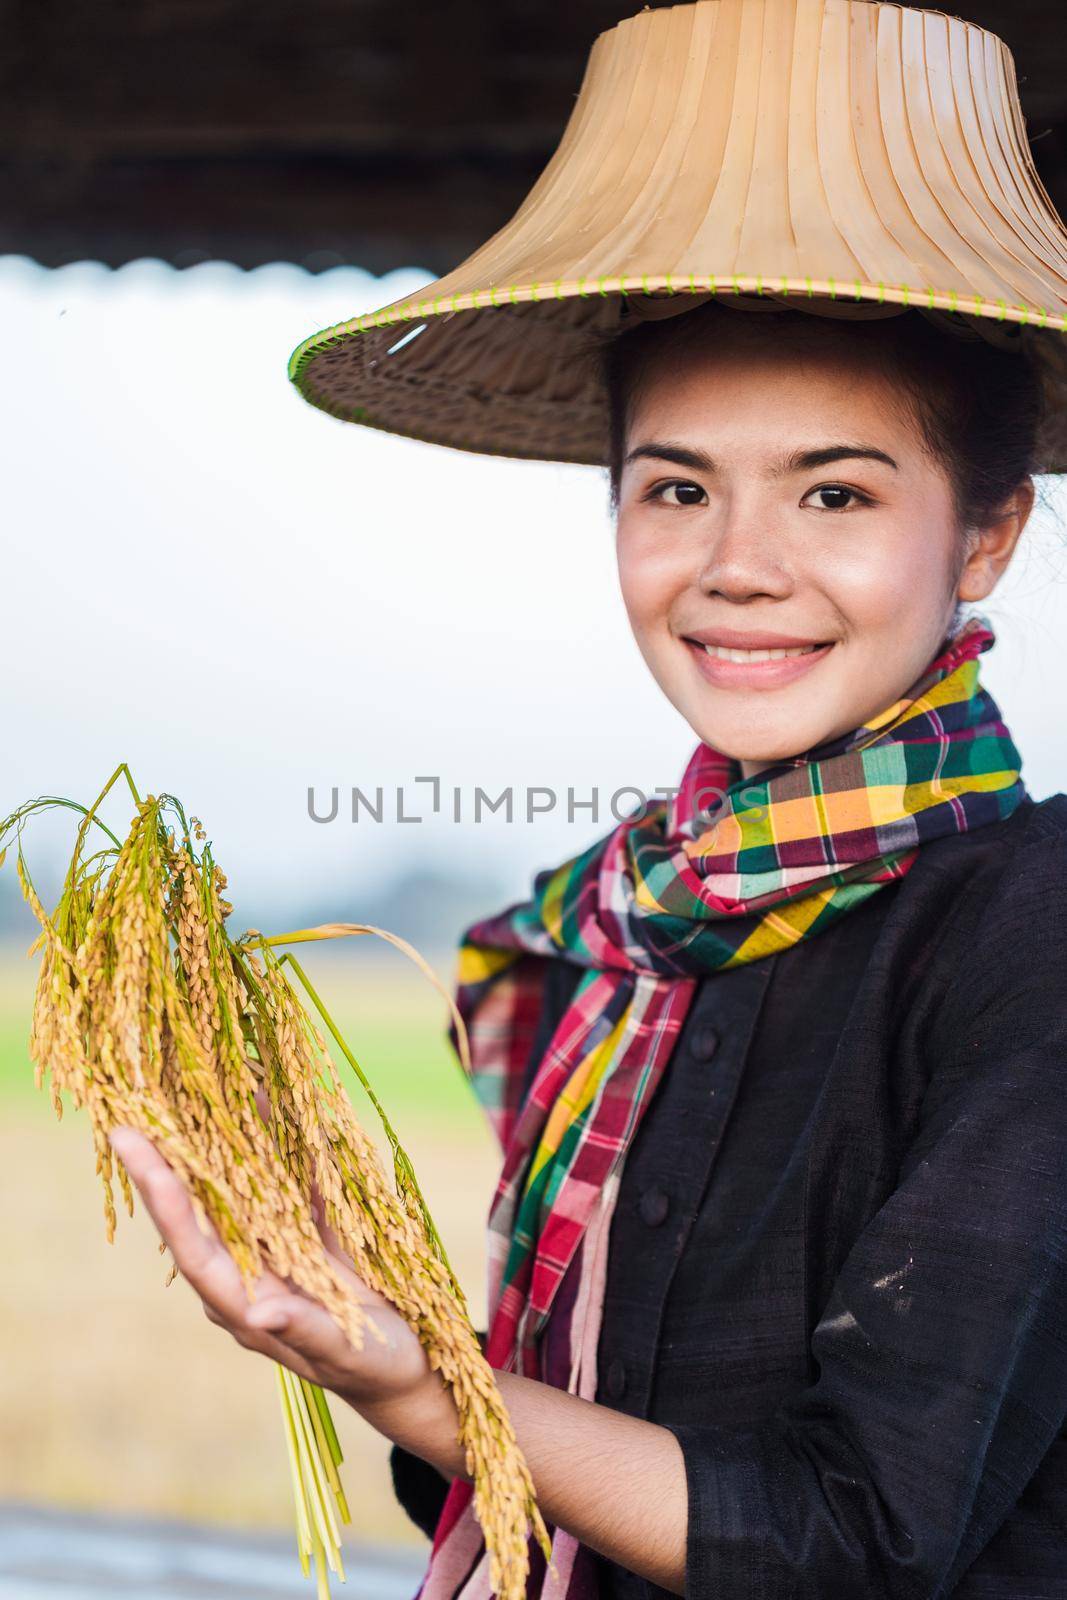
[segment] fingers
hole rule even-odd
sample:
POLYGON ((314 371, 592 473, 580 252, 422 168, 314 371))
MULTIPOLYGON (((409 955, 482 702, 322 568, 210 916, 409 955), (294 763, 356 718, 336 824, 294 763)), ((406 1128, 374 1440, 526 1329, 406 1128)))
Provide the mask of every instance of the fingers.
POLYGON ((315 1222, 326 1249, 331 1255, 351 1269, 351 1260, 345 1253, 336 1234, 327 1219, 323 1197, 316 1181, 312 1178, 310 1208, 315 1222))
MULTIPOLYGON (((310 1209, 326 1250, 337 1261, 351 1270, 351 1261, 345 1254, 335 1232, 326 1220, 325 1207, 320 1188, 313 1177, 311 1181, 310 1209)), ((255 1092, 255 1101, 263 1122, 269 1126, 272 1114, 269 1098, 266 1091, 261 1088, 255 1092)))
MULTIPOLYGON (((238 1267, 213 1228, 209 1234, 202 1231, 185 1186, 149 1139, 131 1128, 115 1128, 109 1137, 113 1148, 121 1158, 163 1240, 167 1245, 179 1270, 204 1301, 209 1316, 228 1326, 236 1319, 242 1319, 249 1300, 238 1267)), ((269 1292, 284 1289, 280 1279, 267 1272, 260 1281, 261 1288, 269 1292)))
MULTIPOLYGON (((129 1128, 116 1128, 109 1137, 113 1148, 123 1161, 178 1268, 201 1299, 207 1319, 227 1330, 242 1346, 259 1351, 313 1381, 321 1381, 322 1371, 344 1371, 351 1361, 352 1347, 344 1332, 320 1303, 293 1289, 274 1273, 265 1272, 257 1282, 255 1301, 250 1301, 237 1265, 213 1228, 210 1234, 203 1233, 184 1184, 149 1139, 129 1128)), ((381 1300, 348 1268, 357 1298, 381 1300)))
MULTIPOLYGON (((182 1274, 201 1299, 206 1318, 231 1334, 244 1349, 256 1350, 311 1381, 329 1384, 353 1373, 355 1352, 346 1334, 324 1306, 272 1272, 264 1272, 256 1285, 256 1298, 251 1302, 236 1263, 214 1228, 208 1235, 201 1228, 185 1186, 151 1141, 130 1128, 116 1128, 109 1137, 182 1274)), ((345 1256, 338 1256, 338 1267, 375 1326, 366 1330, 365 1348, 394 1353, 401 1338, 412 1337, 390 1302, 356 1275, 345 1256), (373 1315, 382 1308, 384 1317, 373 1315)))
MULTIPOLYGON (((369 1286, 354 1272, 351 1258, 344 1249, 336 1233, 327 1220, 322 1193, 316 1180, 312 1176, 309 1202, 311 1212, 326 1251, 340 1269, 358 1299, 383 1306, 391 1306, 390 1302, 369 1286)), ((261 1088, 255 1092, 255 1101, 261 1117, 265 1124, 269 1125, 272 1113, 269 1097, 265 1089, 261 1088)))
POLYGON ((317 1183, 313 1178, 311 1184, 310 1208, 325 1249, 340 1271, 355 1298, 365 1304, 379 1306, 393 1310, 392 1302, 372 1287, 355 1271, 351 1257, 345 1250, 336 1233, 327 1220, 323 1198, 317 1183))
POLYGON ((217 1251, 215 1243, 201 1230, 185 1187, 149 1139, 131 1128, 121 1127, 113 1130, 109 1138, 112 1147, 123 1161, 164 1241, 169 1247, 181 1271, 187 1276, 199 1274, 212 1267, 217 1251))
POLYGON ((273 1333, 281 1344, 303 1356, 319 1371, 324 1367, 341 1370, 351 1363, 352 1347, 348 1338, 334 1319, 320 1303, 306 1296, 281 1293, 272 1293, 256 1300, 249 1308, 246 1320, 251 1327, 273 1333))

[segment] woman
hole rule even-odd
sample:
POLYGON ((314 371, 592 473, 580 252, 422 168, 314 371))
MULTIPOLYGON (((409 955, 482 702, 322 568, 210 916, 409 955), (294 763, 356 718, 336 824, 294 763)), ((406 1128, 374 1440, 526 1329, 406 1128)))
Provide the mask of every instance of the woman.
MULTIPOLYGON (((597 341, 622 592, 634 637, 655 680, 699 740, 676 795, 620 824, 573 861, 538 875, 531 899, 467 930, 458 991, 482 1097, 505 1153, 490 1219, 490 1324, 485 1343, 553 1535, 553 1571, 532 1544, 529 1594, 569 1597, 996 1596, 1067 1593, 1067 1126, 1061 1082, 1067 1065, 1067 795, 1035 801, 1020 778, 1021 756, 978 671, 994 632, 978 605, 995 591, 1030 517, 1050 394, 1029 351, 954 334, 920 311, 839 322, 789 307, 754 316, 704 295, 597 341)), ((434 1538, 426 1599, 490 1594, 450 1397, 406 1322, 351 1274, 390 1341, 355 1352, 321 1306, 273 1280, 251 1306, 225 1248, 200 1233, 183 1189, 147 1142, 123 1129, 114 1142, 206 1313, 242 1343, 335 1391, 392 1441, 395 1482, 409 1511, 434 1538)))
MULTIPOLYGON (((1064 1229, 1067 918, 1067 796, 1034 802, 996 766, 973 791, 948 782, 916 864, 818 936, 701 981, 625 1164, 608 1260, 597 1404, 508 1371, 498 1375, 546 1517, 604 1556, 602 1594, 968 1594, 1021 1595, 1029 1583, 1067 1576, 1067 1260, 1064 1229)), ((909 703, 929 661, 977 663, 957 608, 990 595, 1014 553, 1035 497, 1029 465, 1039 408, 1034 376, 1017 356, 954 341, 919 318, 822 325, 796 311, 758 318, 707 306, 621 338, 605 360, 619 402, 617 543, 621 585, 634 634, 656 682, 702 741, 775 790, 812 753, 896 707, 901 737, 873 744, 889 763, 868 779, 894 786, 911 738, 928 741, 952 771, 956 744, 1014 759, 995 707, 977 685, 961 730, 934 738, 949 708, 922 717, 909 703)), ((327 1385, 435 1472, 398 1459, 398 1480, 416 1517, 439 1512, 448 1477, 461 1476, 452 1403, 407 1324, 382 1304, 391 1347, 354 1353, 321 1308, 283 1292, 249 1308, 228 1254, 197 1234, 183 1192, 143 1147, 121 1150, 207 1312, 244 1343, 327 1385)), ((537 1039, 516 1028, 535 1074, 584 969, 561 954, 551 961, 537 1039)), ((822 757, 826 776, 847 776, 849 756, 822 757)))

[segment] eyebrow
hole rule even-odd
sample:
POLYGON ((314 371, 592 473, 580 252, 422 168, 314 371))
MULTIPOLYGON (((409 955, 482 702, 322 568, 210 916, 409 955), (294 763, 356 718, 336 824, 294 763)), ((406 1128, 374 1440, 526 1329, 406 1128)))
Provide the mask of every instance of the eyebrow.
POLYGON ((783 465, 786 473, 809 469, 853 458, 875 460, 898 471, 898 462, 884 451, 876 447, 850 444, 841 444, 803 452, 797 452, 783 465))
POLYGON ((686 450, 686 445, 662 445, 650 441, 647 445, 634 445, 623 465, 629 467, 630 462, 648 458, 652 461, 672 461, 675 467, 690 467, 696 472, 713 472, 716 463, 701 450, 686 450))
MULTIPOLYGON (((775 477, 828 465, 845 459, 868 459, 880 462, 898 470, 898 463, 885 452, 875 447, 853 444, 841 444, 796 452, 780 461, 774 472, 775 477)), ((642 458, 660 459, 694 470, 712 473, 716 470, 715 461, 703 451, 672 443, 651 441, 637 446, 626 455, 625 465, 642 458)))

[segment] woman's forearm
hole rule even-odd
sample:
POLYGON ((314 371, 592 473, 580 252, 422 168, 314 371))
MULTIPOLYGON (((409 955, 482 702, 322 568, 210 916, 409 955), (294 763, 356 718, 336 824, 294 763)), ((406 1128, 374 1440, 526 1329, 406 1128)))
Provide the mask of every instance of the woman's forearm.
MULTIPOLYGON (((683 1453, 674 1435, 667 1429, 577 1397, 533 1379, 501 1371, 494 1373, 531 1474, 543 1517, 618 1564, 676 1594, 684 1594, 687 1523, 687 1487, 683 1453)), ((467 1477, 462 1449, 456 1440, 456 1408, 436 1373, 421 1399, 374 1403, 348 1399, 369 1422, 394 1442, 433 1464, 446 1478, 467 1477)))

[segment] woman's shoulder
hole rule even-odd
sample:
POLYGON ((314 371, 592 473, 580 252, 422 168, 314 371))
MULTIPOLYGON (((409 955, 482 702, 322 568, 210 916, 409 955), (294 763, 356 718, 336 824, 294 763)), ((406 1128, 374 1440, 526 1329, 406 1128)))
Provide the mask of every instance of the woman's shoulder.
MULTIPOLYGON (((954 873, 940 885, 945 890, 936 909, 936 938, 926 947, 926 985, 936 993, 932 1043, 938 1047, 978 1025, 1007 1044, 1014 1035, 1059 1036, 1063 1033, 1067 962, 1067 794, 1057 793, 1019 808, 1006 820, 975 831, 973 852, 961 855, 971 870, 954 873)), ((1064 1064, 1056 1059, 1057 1075, 1064 1064)))
POLYGON ((1040 801, 1034 801, 1022 812, 1023 836, 1064 840, 1067 836, 1067 793, 1057 792, 1040 801))
POLYGON ((1052 890, 1067 890, 1067 794, 1057 792, 1038 801, 1029 796, 1006 818, 935 842, 922 850, 914 883, 940 895, 943 910, 951 903, 959 913, 961 901, 969 904, 973 914, 988 915, 990 907, 1003 899, 1019 902, 1044 900, 1052 890))
POLYGON ((1067 890, 1067 794, 1057 792, 1039 801, 1030 800, 1002 824, 991 824, 987 830, 977 830, 976 837, 986 831, 985 856, 988 866, 986 877, 991 891, 998 885, 1001 893, 1014 899, 1031 895, 1036 899, 1044 899, 1050 891, 1067 890))
POLYGON ((952 960, 959 960, 959 944, 967 945, 971 969, 1014 964, 1009 957, 1031 950, 1037 959, 1067 958, 1067 795, 1059 791, 1039 801, 1028 797, 1009 817, 935 844, 927 863, 929 871, 917 873, 916 886, 927 908, 923 921, 932 915, 945 931, 945 943, 952 960))

